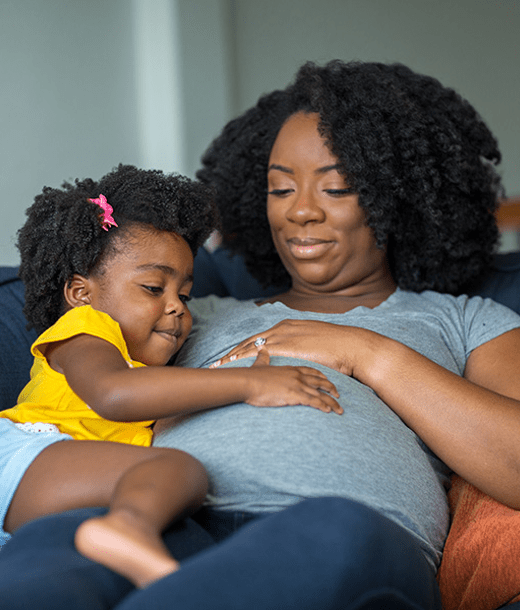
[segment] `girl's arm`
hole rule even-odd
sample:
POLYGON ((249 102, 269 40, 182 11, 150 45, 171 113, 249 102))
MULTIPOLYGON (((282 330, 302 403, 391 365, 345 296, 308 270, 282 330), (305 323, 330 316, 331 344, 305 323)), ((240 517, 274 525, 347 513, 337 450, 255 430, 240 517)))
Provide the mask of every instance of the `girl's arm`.
MULTIPOLYGON (((299 357, 321 363, 356 378, 373 389, 383 401, 399 415, 450 468, 491 496, 515 508, 520 508, 520 329, 511 330, 475 349, 468 358, 464 377, 459 377, 403 344, 368 330, 319 322, 287 320, 262 333, 270 354, 299 357)), ((250 355, 253 337, 230 352, 240 357, 250 355)))
POLYGON ((333 397, 339 398, 336 388, 320 371, 307 367, 270 367, 268 350, 261 349, 253 366, 219 370, 197 369, 174 367, 152 367, 130 368, 116 347, 104 340, 90 335, 83 334, 47 347, 46 356, 51 367, 64 375, 73 391, 96 412, 104 418, 115 421, 135 421, 152 420, 177 414, 193 412, 243 401, 254 406, 281 406, 303 404, 328 412, 342 413, 342 409, 333 397))

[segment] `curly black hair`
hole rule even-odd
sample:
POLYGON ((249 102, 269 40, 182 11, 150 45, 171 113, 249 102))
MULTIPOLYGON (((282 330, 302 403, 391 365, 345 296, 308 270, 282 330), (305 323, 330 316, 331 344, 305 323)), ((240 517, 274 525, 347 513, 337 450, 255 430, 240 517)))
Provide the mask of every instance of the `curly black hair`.
POLYGON ((286 285, 290 279, 275 250, 266 216, 267 169, 270 152, 280 128, 291 115, 298 112, 318 113, 320 133, 324 136, 342 171, 358 194, 368 224, 373 230, 379 247, 386 247, 392 275, 398 286, 406 290, 419 291, 427 289, 456 294, 463 292, 488 270, 499 238, 494 214, 503 189, 495 167, 501 159, 496 139, 473 107, 452 89, 444 87, 434 78, 418 74, 401 64, 349 62, 334 60, 321 67, 309 61, 302 66, 289 86, 261 97, 255 106, 228 124, 204 154, 197 178, 214 186, 222 220, 225 244, 231 252, 243 255, 248 269, 263 285, 286 285))
POLYGON ((91 179, 77 180, 72 183, 64 182, 61 189, 45 187, 26 211, 27 221, 19 231, 17 245, 21 255, 19 274, 25 285, 25 302, 24 313, 30 326, 41 332, 53 324, 64 312, 63 287, 76 273, 87 277, 93 272, 102 272, 104 263, 126 230, 137 224, 145 225, 155 230, 172 232, 183 237, 194 254, 214 229, 220 226, 212 188, 176 174, 165 174, 158 170, 142 170, 130 165, 120 165, 97 182, 91 179), (100 220, 101 208, 88 200, 98 198, 102 193, 113 208, 113 217, 118 226, 105 231, 100 220))

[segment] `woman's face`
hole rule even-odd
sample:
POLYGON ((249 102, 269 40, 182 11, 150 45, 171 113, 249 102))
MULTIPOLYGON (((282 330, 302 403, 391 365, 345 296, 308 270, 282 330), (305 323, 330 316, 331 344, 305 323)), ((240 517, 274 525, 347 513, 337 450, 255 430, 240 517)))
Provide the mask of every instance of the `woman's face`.
POLYGON ((344 177, 339 171, 337 158, 330 152, 325 140, 318 132, 318 115, 300 112, 291 116, 282 127, 275 141, 269 157, 267 215, 276 249, 292 280, 292 289, 311 294, 359 291, 364 286, 371 286, 389 275, 385 250, 377 248, 373 232, 365 223, 365 215, 358 203, 358 196, 351 191, 344 177))

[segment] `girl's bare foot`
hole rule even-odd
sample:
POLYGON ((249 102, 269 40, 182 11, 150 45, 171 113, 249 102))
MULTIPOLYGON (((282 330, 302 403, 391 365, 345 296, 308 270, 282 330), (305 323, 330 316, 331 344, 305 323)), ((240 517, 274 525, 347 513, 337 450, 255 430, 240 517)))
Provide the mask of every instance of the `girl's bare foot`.
POLYGON ((75 536, 75 544, 77 549, 82 555, 107 567, 128 579, 138 588, 143 588, 155 581, 179 569, 179 564, 169 553, 161 538, 147 526, 142 523, 134 516, 124 511, 117 511, 98 518, 92 518, 82 523, 77 530, 75 536))

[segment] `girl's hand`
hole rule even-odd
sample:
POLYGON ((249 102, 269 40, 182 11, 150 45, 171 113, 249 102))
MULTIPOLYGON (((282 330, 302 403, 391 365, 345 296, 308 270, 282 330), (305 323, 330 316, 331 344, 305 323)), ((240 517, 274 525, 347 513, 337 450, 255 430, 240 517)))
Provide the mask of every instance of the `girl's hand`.
POLYGON ((254 364, 247 370, 248 382, 248 395, 245 401, 248 404, 260 407, 273 407, 295 405, 306 405, 327 412, 343 413, 343 409, 333 397, 340 398, 336 388, 321 371, 308 367, 282 366, 269 366, 270 357, 268 351, 263 347, 259 348, 255 347, 258 354, 254 364))
POLYGON ((306 320, 284 320, 271 328, 255 335, 241 342, 220 360, 211 365, 211 369, 241 358, 256 356, 257 348, 254 341, 260 337, 266 340, 265 346, 271 355, 299 358, 319 363, 348 375, 353 373, 358 335, 364 330, 322 322, 306 320), (348 344, 348 353, 346 348, 348 344))

